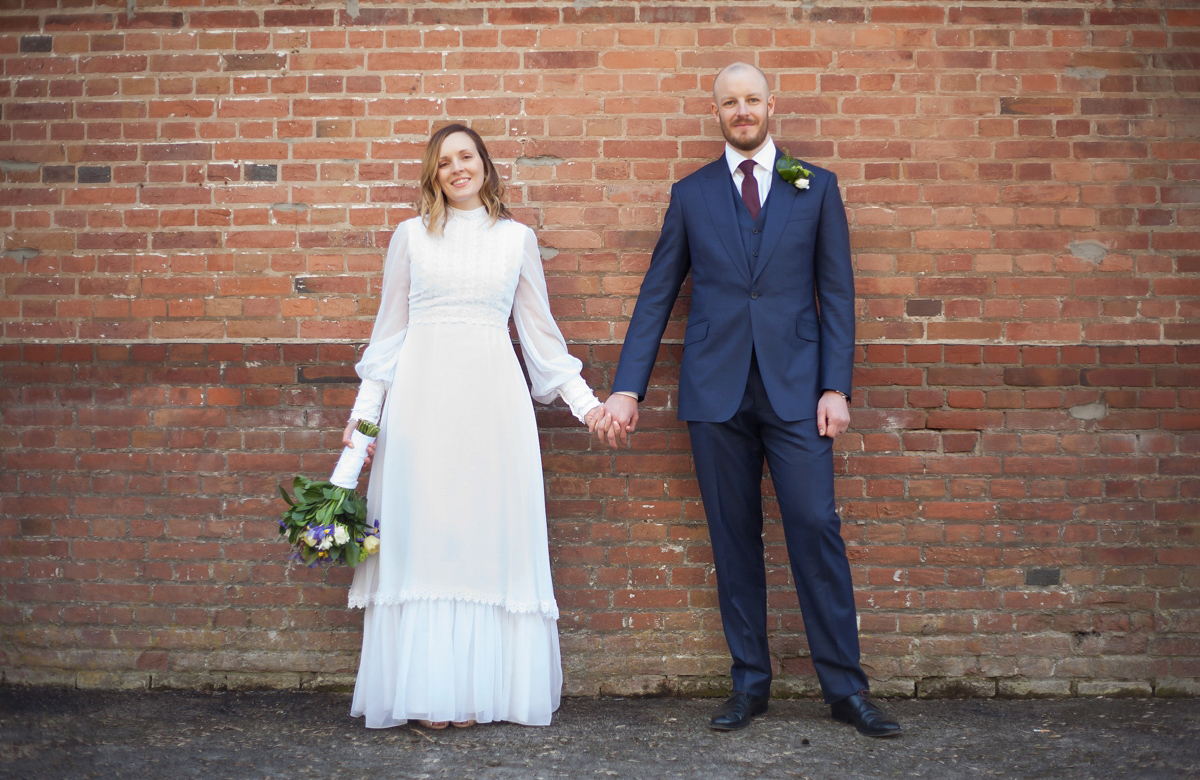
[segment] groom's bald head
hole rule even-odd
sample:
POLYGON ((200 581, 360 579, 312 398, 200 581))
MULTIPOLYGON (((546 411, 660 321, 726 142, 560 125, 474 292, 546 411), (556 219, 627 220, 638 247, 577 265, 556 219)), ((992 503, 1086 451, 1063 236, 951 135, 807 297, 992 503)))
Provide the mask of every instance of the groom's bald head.
POLYGON ((764 100, 770 96, 769 84, 765 75, 759 68, 744 62, 736 62, 727 66, 717 73, 713 86, 713 98, 715 103, 720 104, 720 93, 729 81, 735 79, 739 81, 746 79, 757 81, 761 89, 764 100))

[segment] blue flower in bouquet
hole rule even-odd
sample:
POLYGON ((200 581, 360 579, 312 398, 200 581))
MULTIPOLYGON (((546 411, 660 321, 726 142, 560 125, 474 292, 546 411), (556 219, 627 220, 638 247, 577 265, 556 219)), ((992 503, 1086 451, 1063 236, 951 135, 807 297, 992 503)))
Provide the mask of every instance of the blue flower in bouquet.
POLYGON ((305 534, 303 538, 306 545, 320 551, 324 551, 330 549, 333 544, 333 530, 332 526, 326 525, 319 525, 315 526, 311 526, 305 534))

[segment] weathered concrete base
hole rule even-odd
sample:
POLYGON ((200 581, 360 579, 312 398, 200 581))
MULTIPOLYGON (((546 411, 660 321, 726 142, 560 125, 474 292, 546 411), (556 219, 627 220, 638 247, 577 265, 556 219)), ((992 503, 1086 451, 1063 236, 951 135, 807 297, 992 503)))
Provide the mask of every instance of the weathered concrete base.
POLYGON ((1160 679, 1155 686, 1155 696, 1164 698, 1183 697, 1200 697, 1200 680, 1194 679, 1160 679))
POLYGON ((1134 698, 1152 697, 1154 688, 1150 682, 1126 680, 1118 681, 1080 681, 1076 687, 1077 694, 1082 697, 1096 696, 1134 698))
POLYGON ((995 697, 997 689, 997 680, 988 678, 928 678, 918 681, 916 689, 918 698, 925 699, 932 699, 991 698, 995 697))
POLYGON ((1074 695, 1071 680, 1028 680, 1014 679, 1012 680, 999 680, 998 685, 997 696, 1001 698, 1018 699, 1068 698, 1074 695))
POLYGON ((892 678, 884 680, 871 680, 871 691, 873 695, 892 698, 913 698, 916 694, 917 679, 892 678))
MULTIPOLYGON (((122 691, 149 690, 208 691, 279 691, 350 692, 355 685, 354 673, 212 671, 196 672, 85 670, 9 667, 0 669, 0 685, 122 691)), ((1079 697, 1142 698, 1200 697, 1200 679, 1126 680, 1092 680, 955 677, 872 679, 872 694, 885 698, 952 699, 996 698, 1009 699, 1062 699, 1079 697)), ((584 698, 596 696, 713 698, 726 696, 732 691, 729 677, 691 677, 646 675, 612 681, 586 690, 572 689, 569 679, 563 695, 584 698)), ((821 699, 821 692, 815 677, 782 677, 773 681, 772 698, 821 699)))

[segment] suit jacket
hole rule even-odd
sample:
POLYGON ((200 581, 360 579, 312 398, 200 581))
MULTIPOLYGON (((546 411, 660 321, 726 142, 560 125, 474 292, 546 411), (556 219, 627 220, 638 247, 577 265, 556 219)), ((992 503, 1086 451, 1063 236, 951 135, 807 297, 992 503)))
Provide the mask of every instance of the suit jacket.
POLYGON ((678 414, 680 420, 722 422, 731 418, 743 398, 753 350, 772 408, 782 419, 792 421, 814 418, 820 394, 828 389, 851 393, 854 341, 854 289, 847 220, 834 173, 804 162, 813 173, 808 190, 798 190, 773 170, 760 252, 753 272, 740 233, 730 173, 723 156, 673 185, 661 233, 645 276, 622 349, 613 390, 635 392, 643 400, 665 327, 681 285, 690 270, 693 277, 693 295, 686 329, 678 395, 678 414))

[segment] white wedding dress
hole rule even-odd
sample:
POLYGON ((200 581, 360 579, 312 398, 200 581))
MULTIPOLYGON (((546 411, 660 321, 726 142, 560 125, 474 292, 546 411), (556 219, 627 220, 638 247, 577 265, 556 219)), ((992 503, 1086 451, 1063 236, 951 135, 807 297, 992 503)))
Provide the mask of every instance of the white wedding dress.
POLYGON ((580 376, 581 362, 570 354, 551 314, 536 238, 530 229, 512 220, 492 221, 483 209, 452 212, 442 237, 430 235, 417 217, 398 226, 388 247, 381 303, 369 345, 356 369, 363 380, 351 418, 381 421, 367 495, 369 518, 380 523, 380 550, 355 569, 348 604, 365 608, 363 645, 351 711, 373 729, 400 725, 411 719, 548 724, 561 699, 562 676, 557 629, 558 612, 552 588, 539 440, 530 396, 545 403, 561 395, 579 419, 599 403, 580 376), (526 384, 507 329, 512 312, 533 390, 526 384))

